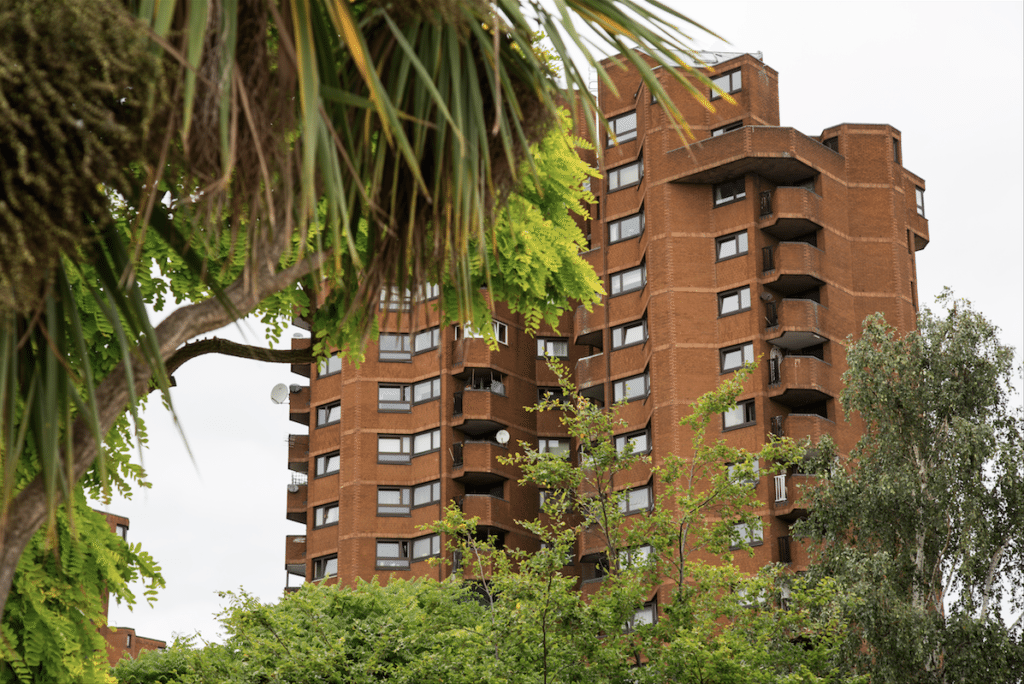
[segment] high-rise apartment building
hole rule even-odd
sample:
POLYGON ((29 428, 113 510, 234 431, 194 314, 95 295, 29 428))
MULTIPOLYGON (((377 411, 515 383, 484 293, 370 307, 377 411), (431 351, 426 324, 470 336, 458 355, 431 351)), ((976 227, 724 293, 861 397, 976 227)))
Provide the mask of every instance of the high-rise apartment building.
MULTIPOLYGON (((358 578, 444 576, 450 571, 422 561, 443 551, 443 540, 418 530, 453 500, 508 546, 539 549, 539 542, 514 521, 538 515, 539 490, 516 484, 520 473, 497 460, 507 449, 495 438, 501 429, 511 434, 510 449, 523 440, 548 450, 571 448, 555 414, 524 411, 557 382, 542 356, 552 354, 570 366, 581 393, 607 405, 625 397, 623 442, 648 450, 655 465, 668 453, 686 456, 692 435, 677 424, 694 400, 749 360, 762 359, 737 405, 708 436, 757 452, 771 434, 816 438, 830 433, 845 454, 859 437, 859 425, 845 422, 838 400, 845 363, 842 340, 858 332, 864 317, 879 310, 901 330, 913 328, 917 309, 915 256, 929 241, 924 209, 924 181, 903 167, 900 131, 883 124, 838 124, 813 137, 779 124, 778 74, 752 54, 705 54, 714 81, 737 101, 734 106, 700 86, 717 109, 710 113, 672 79, 661 80, 699 140, 687 147, 635 69, 608 69, 615 88, 600 84, 599 104, 616 136, 604 136, 603 181, 593 185, 600 204, 583 227, 591 242, 585 256, 602 278, 608 294, 602 307, 565 316, 558 330, 542 329, 535 338, 525 335, 523 320, 498 304, 494 313, 498 350, 456 327, 441 327, 429 299, 382 298, 380 339, 359 368, 336 360, 320 367, 292 367, 311 380, 308 387, 292 386, 290 417, 310 430, 290 437, 288 463, 295 475, 287 497, 287 517, 306 529, 286 539, 286 571, 311 581, 331 576, 348 585, 358 578)), ((756 484, 764 535, 750 532, 756 552, 737 561, 750 570, 771 562, 806 565, 806 552, 789 538, 790 525, 801 513, 801 474, 763 475, 756 484)), ((659 498, 659 485, 648 466, 632 468, 619 484, 641 511, 659 498)), ((581 539, 572 570, 585 582, 600 576, 601 548, 581 539)))

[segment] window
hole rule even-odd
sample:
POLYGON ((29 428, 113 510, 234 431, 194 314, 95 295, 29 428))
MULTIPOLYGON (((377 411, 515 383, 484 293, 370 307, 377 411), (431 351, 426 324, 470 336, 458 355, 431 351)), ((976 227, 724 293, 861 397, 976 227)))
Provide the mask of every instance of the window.
POLYGON ((644 262, 640 266, 613 274, 611 276, 611 295, 615 296, 642 289, 646 284, 646 268, 644 262))
POLYGON ((716 254, 719 261, 746 254, 748 253, 748 236, 746 231, 741 232, 721 237, 716 239, 716 254))
POLYGON ((751 308, 750 287, 745 287, 723 292, 718 295, 719 310, 719 316, 724 316, 748 310, 751 308))
POLYGON ((653 625, 657 620, 657 607, 655 602, 651 601, 644 604, 644 606, 636 611, 633 617, 628 621, 624 627, 624 631, 629 632, 634 631, 637 627, 647 625, 653 625))
POLYGON ((418 354, 432 349, 436 349, 439 345, 439 328, 435 327, 420 332, 415 335, 413 341, 413 353, 418 354))
POLYGON ((339 507, 337 501, 333 503, 315 507, 314 510, 314 517, 313 528, 315 529, 339 523, 339 507))
POLYGON ((564 454, 569 453, 570 446, 568 438, 541 438, 538 442, 538 453, 564 454))
POLYGON ((628 515, 651 510, 653 499, 653 495, 652 486, 649 484, 642 487, 632 489, 622 492, 623 496, 619 501, 619 508, 622 513, 628 515))
POLYGON ((405 464, 410 462, 412 457, 440 450, 440 429, 435 429, 412 435, 378 435, 378 463, 405 464))
POLYGON ((648 331, 646 318, 641 320, 623 325, 612 329, 612 350, 643 343, 648 339, 648 331))
POLYGON ((716 137, 728 132, 742 128, 743 126, 742 120, 740 120, 712 130, 711 133, 712 137, 716 137))
POLYGON ((739 523, 733 526, 733 543, 730 548, 733 549, 739 548, 743 543, 750 546, 755 546, 763 544, 763 528, 758 522, 751 526, 744 523, 739 523))
POLYGON ((424 506, 440 502, 440 481, 433 481, 412 487, 412 506, 417 507, 424 506))
POLYGON ((714 200, 714 206, 720 206, 737 201, 741 200, 745 198, 745 179, 739 178, 719 184, 713 186, 714 200))
POLYGON ((639 213, 609 222, 609 243, 613 243, 637 237, 643 233, 645 225, 644 213, 642 209, 639 213))
POLYGON ((432 378, 412 385, 413 404, 418 404, 437 399, 440 397, 440 378, 432 378))
MULTIPOLYGON (((737 69, 715 77, 711 79, 712 84, 722 91, 731 94, 740 91, 742 87, 741 70, 737 69)), ((714 100, 722 97, 718 92, 712 89, 710 99, 714 100)))
POLYGON ((838 137, 833 137, 823 141, 822 144, 826 147, 838 153, 839 151, 839 142, 838 137))
POLYGON ((379 337, 379 360, 383 362, 404 361, 411 359, 411 344, 410 335, 405 334, 381 333, 379 337))
POLYGON ((342 361, 340 356, 334 355, 322 360, 318 364, 318 377, 324 377, 335 374, 341 371, 342 361))
POLYGON ((617 451, 621 454, 625 455, 641 453, 647 453, 651 451, 651 442, 649 429, 645 429, 637 432, 616 436, 615 441, 617 451))
POLYGON ((637 135, 637 116, 635 111, 609 119, 608 123, 610 131, 608 138, 608 147, 612 147, 616 145, 636 139, 637 135))
POLYGON ((747 426, 756 423, 755 404, 754 400, 746 400, 748 401, 739 402, 736 407, 723 413, 723 429, 726 430, 747 426))
POLYGON ((474 370, 469 380, 465 382, 463 387, 464 391, 485 391, 502 396, 506 396, 506 391, 504 379, 505 377, 500 373, 488 370, 478 371, 474 370))
POLYGON ((641 158, 636 161, 608 171, 608 191, 613 192, 628 187, 639 184, 643 177, 643 162, 641 158))
POLYGON ((413 540, 412 557, 412 561, 418 561, 433 556, 440 556, 440 536, 436 534, 422 537, 413 540))
POLYGON ((917 213, 922 217, 925 217, 924 192, 924 188, 916 187, 915 189, 917 209, 917 213))
POLYGON ((321 455, 315 457, 315 476, 319 477, 336 473, 340 471, 340 454, 337 450, 336 451, 321 455))
POLYGON ((411 398, 410 386, 405 385, 379 384, 378 391, 378 411, 388 412, 391 411, 408 411, 411 409, 410 396, 411 398))
POLYGON ((427 301, 437 299, 440 295, 440 288, 439 284, 427 283, 420 286, 417 291, 417 298, 421 301, 427 301))
POLYGON ((893 159, 894 163, 899 164, 901 163, 900 144, 900 140, 894 137, 892 139, 893 159))
POLYGON ((649 371, 642 374, 620 380, 613 383, 613 387, 614 401, 617 403, 624 400, 631 401, 644 398, 648 396, 650 392, 650 384, 649 371))
POLYGON ((742 464, 734 463, 728 465, 728 476, 731 482, 739 483, 756 484, 760 478, 759 459, 754 459, 750 464, 750 476, 743 479, 739 479, 740 476, 737 471, 742 464))
POLYGON ((131 647, 132 636, 130 633, 126 635, 126 647, 129 648, 131 647))
POLYGON ((126 541, 127 540, 128 526, 121 524, 117 524, 115 528, 115 533, 121 538, 126 541))
POLYGON ((341 416, 340 402, 334 402, 317 407, 317 418, 316 427, 322 427, 328 425, 339 423, 341 416))
POLYGON ((644 565, 649 563, 653 554, 653 548, 650 544, 623 550, 619 552, 620 565, 627 567, 633 566, 644 565))
POLYGON ((376 543, 376 569, 409 569, 409 542, 404 540, 378 540, 376 543))
POLYGON ((562 339, 542 338, 537 338, 537 357, 544 357, 550 356, 562 358, 568 357, 568 345, 567 340, 562 339))
POLYGON ((330 577, 333 577, 337 575, 337 554, 330 555, 314 559, 313 564, 313 581, 320 580, 330 577))
POLYGON ((754 361, 753 343, 746 343, 746 344, 730 347, 720 350, 720 365, 722 373, 730 372, 743 366, 743 365, 754 361))
MULTIPOLYGON (((538 387, 538 402, 548 402, 555 404, 567 405, 569 403, 565 398, 563 390, 559 387, 538 387)), ((560 406, 549 406, 549 409, 556 409, 560 406)))
MULTIPOLYGON (((508 345, 508 331, 507 324, 497 321, 492 321, 492 328, 494 337, 497 342, 508 345)), ((456 340, 463 336, 467 339, 481 339, 485 337, 483 333, 475 331, 469 324, 462 326, 456 326, 456 340)))
POLYGON ((410 515, 410 489, 407 487, 383 487, 378 487, 377 498, 377 516, 406 516, 410 515))
POLYGON ((408 289, 403 290, 395 286, 382 289, 380 296, 380 308, 390 311, 408 311, 411 309, 412 297, 412 292, 408 289))

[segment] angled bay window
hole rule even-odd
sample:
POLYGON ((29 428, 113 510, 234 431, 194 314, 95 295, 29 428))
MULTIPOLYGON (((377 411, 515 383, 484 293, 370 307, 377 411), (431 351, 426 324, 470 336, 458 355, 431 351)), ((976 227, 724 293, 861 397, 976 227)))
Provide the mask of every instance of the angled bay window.
POLYGON ((610 132, 608 136, 608 147, 612 147, 622 143, 637 139, 637 116, 635 110, 615 117, 608 120, 610 132))
POLYGON ((383 362, 406 361, 411 360, 411 341, 410 334, 380 333, 378 343, 379 351, 379 360, 383 362))
POLYGON ((318 364, 317 373, 318 377, 326 377, 340 372, 342 367, 342 360, 340 356, 334 355, 322 360, 318 364))
POLYGON ((645 371, 643 374, 619 380, 613 383, 613 388, 614 402, 627 401, 631 401, 644 398, 648 396, 650 392, 650 379, 649 372, 645 371))
POLYGON ((745 198, 745 181, 742 177, 719 184, 713 186, 714 206, 717 207, 741 200, 745 198))
POLYGON ((568 438, 540 438, 538 441, 538 453, 564 454, 569 453, 570 446, 568 438))
POLYGON ((411 410, 411 389, 409 385, 405 385, 381 383, 378 387, 378 411, 385 412, 405 412, 411 410))
POLYGON ((320 455, 315 457, 315 477, 325 476, 339 472, 340 468, 340 454, 337 450, 326 454, 320 455))
MULTIPOLYGON (((501 344, 508 345, 508 329, 507 324, 499 321, 491 321, 494 339, 501 344)), ((462 337, 468 339, 481 339, 486 338, 484 334, 475 330, 469 325, 456 326, 455 331, 456 340, 462 337)))
POLYGON ((924 189, 919 187, 915 187, 916 202, 917 208, 917 212, 921 217, 925 217, 924 193, 924 189))
POLYGON ((616 450, 621 454, 625 455, 641 453, 649 453, 651 450, 651 440, 650 429, 648 428, 641 431, 616 436, 615 440, 616 450))
MULTIPOLYGON (((738 92, 742 89, 741 69, 737 69, 732 71, 716 76, 711 79, 712 84, 725 93, 732 94, 738 92)), ((723 96, 713 89, 711 89, 710 100, 720 99, 723 96)))
POLYGON ((410 311, 412 302, 412 292, 408 289, 402 289, 395 286, 382 289, 380 296, 380 309, 391 311, 410 311))
POLYGON ((643 233, 645 225, 645 221, 643 209, 638 213, 609 222, 609 243, 613 243, 637 237, 643 233))
POLYGON ((408 569, 410 564, 409 548, 410 544, 408 540, 377 540, 376 545, 376 569, 397 570, 408 569))
POLYGON ((413 435, 413 456, 417 456, 439 450, 440 448, 440 429, 434 429, 413 435))
POLYGON ((434 481, 414 486, 412 489, 412 507, 417 507, 424 506, 440 502, 440 481, 434 481))
POLYGON ((621 550, 619 553, 619 561, 621 566, 626 567, 635 567, 650 564, 654 551, 652 545, 643 545, 637 547, 621 550))
POLYGON ((316 427, 321 427, 336 424, 340 422, 341 414, 340 402, 332 402, 318 407, 317 408, 317 416, 316 427))
POLYGON ((436 534, 417 538, 412 541, 412 561, 418 561, 423 560, 429 557, 440 555, 440 536, 436 534))
POLYGON ((612 329, 612 350, 643 343, 648 339, 648 330, 646 317, 644 319, 626 324, 612 329))
POLYGON ((377 514, 379 517, 410 516, 410 488, 406 487, 395 487, 379 486, 377 493, 377 514))
POLYGON ((627 632, 631 632, 641 626, 654 625, 657 621, 657 606, 655 601, 645 602, 643 607, 637 610, 634 615, 624 626, 623 631, 627 632))
POLYGON ((726 291, 718 295, 718 301, 719 317, 750 310, 751 306, 750 287, 743 287, 737 289, 726 291))
POLYGON ((753 399, 739 402, 736 407, 723 413, 723 430, 745 427, 756 423, 755 403, 753 399))
POLYGON ((643 177, 643 161, 642 158, 633 162, 607 171, 608 181, 608 192, 612 192, 639 184, 643 177))
POLYGON ((612 274, 610 278, 610 291, 612 296, 624 294, 642 289, 646 284, 646 268, 645 263, 641 263, 639 266, 612 274))
POLYGON ((419 404, 440 398, 440 378, 434 378, 415 383, 412 387, 413 404, 419 404))
POLYGON ((623 514, 628 515, 647 511, 651 510, 653 503, 653 489, 650 483, 644 486, 628 490, 621 492, 622 496, 619 500, 619 509, 623 514))
POLYGON ((564 339, 542 338, 537 338, 537 357, 544 357, 551 356, 561 358, 568 357, 568 342, 564 339))
POLYGON ((413 342, 413 353, 418 354, 429 350, 436 349, 439 345, 439 337, 440 335, 438 326, 417 333, 414 337, 413 342))
POLYGON ((332 503, 323 505, 314 508, 313 528, 316 529, 339 523, 339 506, 337 502, 332 503))
POLYGON ((316 558, 313 562, 313 580, 315 581, 324 579, 329 577, 333 577, 337 575, 337 554, 316 558))
POLYGON ((437 299, 440 294, 440 285, 433 283, 427 283, 420 286, 417 290, 417 301, 427 301, 437 299))
POLYGON ((711 133, 712 137, 716 137, 728 132, 742 128, 744 123, 740 120, 715 129, 713 129, 711 133))
POLYGON ((733 531, 731 549, 736 549, 741 547, 741 545, 758 546, 762 544, 764 535, 763 527, 759 521, 751 525, 743 523, 739 523, 733 526, 733 531))
POLYGON ((754 350, 753 343, 745 343, 745 344, 728 347, 720 350, 720 369, 722 373, 730 372, 739 368, 746 364, 754 361, 754 350))
POLYGON ((440 446, 440 429, 435 429, 411 435, 378 435, 378 463, 399 464, 405 464, 410 463, 413 456, 417 456, 439 450, 440 446))
POLYGON ((748 253, 748 236, 746 231, 741 232, 721 237, 716 239, 716 250, 717 260, 719 261, 746 254, 748 253))

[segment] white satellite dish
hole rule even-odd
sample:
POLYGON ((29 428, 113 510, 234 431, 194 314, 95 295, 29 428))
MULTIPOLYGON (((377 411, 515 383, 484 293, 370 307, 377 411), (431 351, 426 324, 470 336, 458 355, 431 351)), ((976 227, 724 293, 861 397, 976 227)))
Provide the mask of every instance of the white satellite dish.
POLYGON ((496 434, 496 440, 500 445, 505 445, 509 442, 510 438, 510 434, 507 430, 501 429, 496 434))
POLYGON ((283 383, 279 383, 272 388, 271 393, 271 400, 276 404, 283 404, 288 400, 289 394, 289 387, 283 383))

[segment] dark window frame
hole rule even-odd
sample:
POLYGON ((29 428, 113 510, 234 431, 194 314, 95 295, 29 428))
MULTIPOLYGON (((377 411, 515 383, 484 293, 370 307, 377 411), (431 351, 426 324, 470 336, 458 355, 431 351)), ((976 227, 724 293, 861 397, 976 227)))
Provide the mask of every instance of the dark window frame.
POLYGON ((608 222, 609 245, 633 239, 637 239, 643 235, 645 230, 645 215, 643 205, 637 213, 625 216, 608 222), (639 230, 634 234, 629 235, 625 237, 622 236, 621 223, 635 218, 639 219, 639 230), (617 226, 618 237, 613 237, 613 229, 617 226))
POLYGON ((624 399, 628 403, 635 401, 647 399, 651 393, 651 382, 649 369, 645 369, 643 373, 613 381, 613 399, 614 403, 618 403, 624 399), (626 383, 639 379, 643 379, 644 393, 633 396, 627 396, 625 387, 626 383), (621 391, 623 396, 619 399, 614 399, 619 393, 619 385, 621 385, 621 391))
POLYGON ((713 208, 716 208, 729 205, 746 199, 746 186, 745 177, 740 177, 712 185, 713 208), (727 196, 725 192, 731 192, 727 196))
POLYGON ((737 409, 733 409, 722 413, 722 431, 725 432, 745 428, 757 424, 756 415, 756 403, 755 399, 748 399, 737 402, 737 409), (733 411, 741 408, 743 412, 743 422, 731 426, 726 424, 726 416, 733 411))
POLYGON ((329 402, 317 406, 316 411, 316 420, 315 429, 340 424, 341 420, 341 413, 340 400, 329 402), (321 422, 321 416, 323 411, 326 411, 326 417, 329 418, 331 414, 331 410, 336 408, 338 412, 338 418, 334 420, 326 420, 325 422, 321 422))
POLYGON ((631 451, 625 455, 640 454, 650 454, 653 450, 653 441, 651 428, 648 426, 643 429, 621 434, 614 437, 616 450, 620 450, 619 441, 621 438, 623 447, 639 436, 646 436, 646 449, 639 451, 631 451))
POLYGON ((395 333, 381 332, 378 338, 378 361, 384 363, 406 363, 411 362, 412 356, 412 336, 408 333, 395 333), (382 343, 385 338, 396 338, 399 343, 404 342, 403 349, 385 351, 382 343))
POLYGON ((647 279, 646 262, 642 261, 638 266, 616 272, 609 275, 609 296, 614 297, 624 295, 633 292, 641 291, 646 287, 647 279), (639 285, 626 290, 622 289, 621 281, 625 274, 634 272, 637 271, 641 274, 639 285), (615 284, 617 278, 620 283, 618 291, 616 291, 615 284))
POLYGON ((375 568, 379 570, 387 570, 391 571, 406 570, 410 569, 411 561, 411 541, 407 539, 382 538, 375 540, 375 568), (379 553, 381 544, 398 544, 398 555, 394 556, 383 556, 379 553))
POLYGON ((606 148, 611 148, 631 141, 636 140, 638 132, 638 114, 636 110, 632 110, 608 119, 608 124, 610 131, 607 135, 606 148), (617 122, 628 119, 631 115, 633 118, 633 128, 619 131, 616 126, 617 122))
POLYGON ((340 450, 335 450, 314 456, 314 479, 325 477, 336 474, 340 472, 340 450), (337 457, 338 468, 334 470, 326 470, 330 461, 331 457, 337 457), (320 464, 322 460, 324 464, 324 472, 320 473, 320 464))
POLYGON ((924 199, 924 194, 925 190, 919 186, 915 186, 915 197, 917 213, 921 218, 926 218, 924 199))
POLYGON ((537 359, 543 359, 549 356, 556 358, 569 358, 569 342, 567 338, 541 337, 537 337, 537 359), (550 353, 549 344, 565 343, 565 354, 550 353))
POLYGON ((437 349, 440 342, 440 329, 437 325, 417 332, 412 337, 412 352, 413 356, 437 349), (417 341, 423 335, 430 335, 430 339, 429 346, 421 348, 418 346, 417 341))
POLYGON ((753 361, 754 353, 753 349, 754 345, 752 341, 720 349, 720 374, 730 373, 741 368, 747 363, 753 361), (737 351, 741 353, 741 364, 726 368, 726 356, 737 351), (748 361, 746 358, 746 348, 750 346, 750 353, 751 357, 748 361))
POLYGON ((749 252, 749 235, 747 229, 716 238, 715 242, 716 262, 721 262, 747 255, 749 252), (730 242, 735 242, 736 252, 722 257, 722 246, 730 242))
POLYGON ((317 378, 325 378, 340 373, 342 369, 342 359, 340 355, 333 354, 317 363, 317 378), (337 367, 333 370, 330 369, 333 361, 336 361, 337 367))
POLYGON ((638 487, 633 487, 618 491, 617 494, 625 494, 626 496, 619 500, 619 508, 621 513, 625 516, 629 516, 652 511, 654 507, 654 495, 653 482, 649 482, 638 487), (634 508, 630 504, 630 495, 634 492, 639 492, 646 491, 647 499, 647 506, 634 508))
POLYGON ((717 137, 729 132, 743 128, 743 119, 712 129, 711 134, 712 137, 717 137))
POLYGON ((319 557, 313 559, 312 568, 312 577, 313 581, 317 581, 337 576, 337 561, 338 557, 336 553, 319 557), (333 574, 327 572, 329 562, 334 560, 334 570, 333 574))
MULTIPOLYGON (((733 94, 742 91, 742 68, 737 68, 715 76, 710 79, 714 85, 726 93, 733 94), (725 85, 721 84, 722 79, 726 79, 725 85)), ((721 99, 723 96, 713 89, 710 89, 710 100, 721 99)))
POLYGON ((721 318, 750 311, 752 307, 752 295, 750 291, 750 286, 746 285, 738 288, 734 288, 720 293, 718 293, 718 317, 721 318), (727 312, 723 312, 723 301, 728 298, 734 295, 738 297, 738 308, 727 312), (743 305, 743 294, 744 289, 748 292, 747 297, 747 304, 745 308, 743 305))
POLYGON ((607 171, 607 181, 608 193, 614 192, 636 186, 641 184, 644 178, 644 167, 642 155, 634 161, 620 165, 607 171), (618 175, 621 171, 633 166, 638 166, 638 180, 624 184, 619 184, 618 175), (613 187, 613 173, 615 178, 615 184, 613 187))
POLYGON ((338 525, 340 520, 340 512, 339 501, 328 503, 313 507, 313 518, 312 529, 317 530, 338 525), (322 512, 323 518, 326 519, 328 513, 332 508, 335 512, 336 519, 331 522, 327 522, 317 523, 318 512, 322 512))
POLYGON ((645 344, 649 338, 649 329, 646 314, 641 320, 634 321, 618 326, 612 328, 611 335, 611 348, 613 351, 645 344), (642 333, 642 338, 638 341, 624 343, 627 336, 627 332, 641 327, 642 333), (616 342, 616 333, 618 333, 619 343, 616 342))

